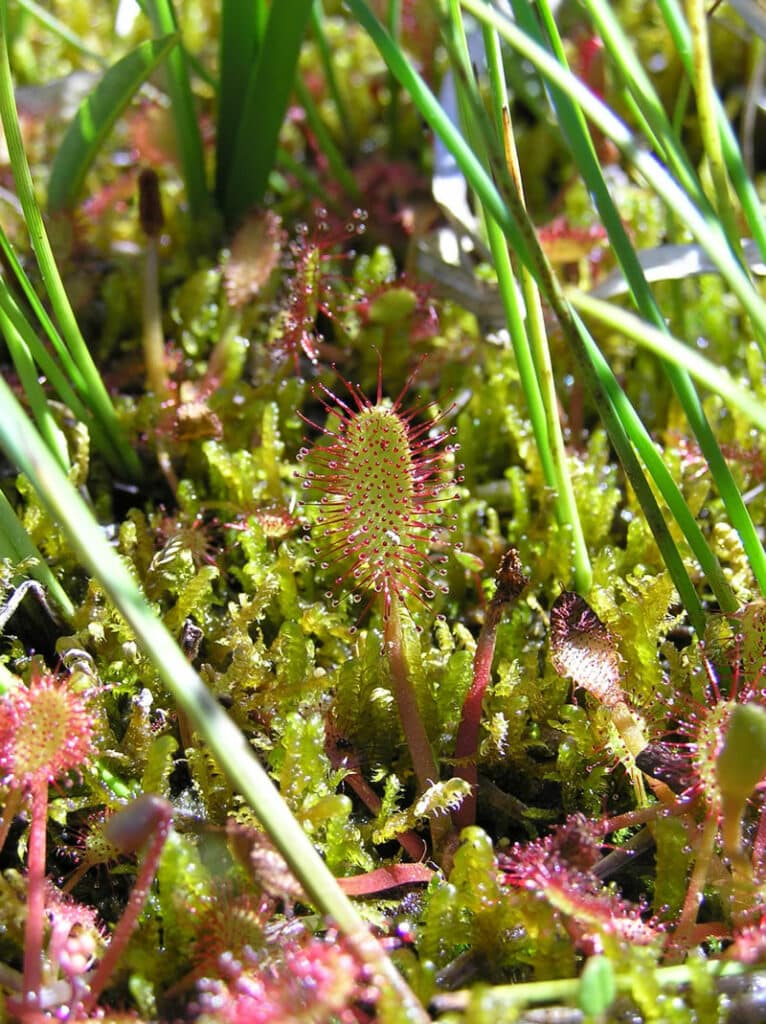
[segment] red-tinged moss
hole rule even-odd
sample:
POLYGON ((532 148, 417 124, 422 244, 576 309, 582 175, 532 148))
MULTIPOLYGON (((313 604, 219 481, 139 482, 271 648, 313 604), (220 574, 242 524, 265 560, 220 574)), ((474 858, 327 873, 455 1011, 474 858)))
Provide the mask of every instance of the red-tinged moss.
POLYGON ((324 938, 294 938, 285 942, 282 955, 273 959, 259 958, 251 951, 244 951, 241 960, 226 952, 217 959, 217 980, 202 980, 197 1001, 190 1008, 191 1016, 201 1024, 281 1024, 288 1020, 296 1024, 329 1024, 336 1021, 342 1024, 352 1024, 365 1019, 358 1001, 373 1002, 376 996, 374 989, 366 985, 359 963, 335 933, 331 932, 324 938))

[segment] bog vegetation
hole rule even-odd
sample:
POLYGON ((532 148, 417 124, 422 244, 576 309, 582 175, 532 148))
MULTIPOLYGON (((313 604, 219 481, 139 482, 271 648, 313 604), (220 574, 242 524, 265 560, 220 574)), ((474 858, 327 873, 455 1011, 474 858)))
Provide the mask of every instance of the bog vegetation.
POLYGON ((766 554, 765 232, 758 143, 766 29, 758 5, 588 0, 569 4, 440 0, 282 0, 48 4, 0 2, 0 104, 6 149, 2 159, 0 610, 0 1021, 191 1021, 209 1024, 580 1021, 718 1022, 762 1019, 766 924, 766 554))

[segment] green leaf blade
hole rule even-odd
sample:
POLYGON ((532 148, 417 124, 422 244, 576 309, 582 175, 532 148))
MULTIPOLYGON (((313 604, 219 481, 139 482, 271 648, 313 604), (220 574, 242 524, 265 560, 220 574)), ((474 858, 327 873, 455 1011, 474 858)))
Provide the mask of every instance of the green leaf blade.
POLYGON ((177 42, 177 35, 168 35, 161 38, 142 43, 108 69, 94 89, 82 103, 54 159, 49 185, 48 208, 50 212, 57 212, 72 207, 80 194, 86 175, 105 139, 117 119, 127 106, 137 91, 177 42))
POLYGON ((225 178, 224 199, 223 205, 225 220, 230 227, 250 208, 260 202, 265 192, 269 175, 275 162, 279 132, 283 122, 294 80, 301 44, 310 15, 312 0, 295 0, 290 4, 272 4, 257 62, 253 69, 244 99, 231 165, 220 172, 225 178))

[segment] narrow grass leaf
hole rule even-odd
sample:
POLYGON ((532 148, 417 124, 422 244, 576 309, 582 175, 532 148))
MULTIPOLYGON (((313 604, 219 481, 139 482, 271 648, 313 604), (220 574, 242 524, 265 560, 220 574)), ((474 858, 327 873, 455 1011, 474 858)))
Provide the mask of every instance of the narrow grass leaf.
POLYGON ((593 20, 610 58, 613 66, 626 90, 633 99, 640 115, 647 122, 664 158, 695 205, 709 216, 713 215, 712 207, 702 188, 700 181, 686 154, 680 145, 670 121, 646 71, 634 53, 630 40, 626 36, 611 5, 602 0, 584 0, 585 5, 593 20))
MULTIPOLYGON (((536 441, 547 483, 553 492, 557 518, 561 526, 568 530, 572 541, 575 587, 587 593, 592 583, 592 569, 574 493, 558 412, 558 405, 546 335, 539 309, 539 295, 526 267, 520 268, 526 304, 526 319, 521 311, 521 295, 518 291, 506 240, 499 226, 488 213, 486 217, 487 232, 506 313, 506 319, 535 434, 536 441)), ((502 67, 499 38, 491 29, 484 28, 483 32, 496 127, 499 137, 507 130, 506 160, 515 161, 514 142, 510 126, 503 123, 509 107, 502 67)), ((470 60, 464 34, 460 32, 464 61, 470 60)), ((515 163, 517 186, 523 201, 522 183, 515 163)), ((459 5, 454 0, 455 12, 454 22, 460 19, 459 5)))
MULTIPOLYGON (((193 222, 199 220, 204 224, 210 208, 210 197, 206 180, 204 149, 189 77, 188 57, 181 39, 168 55, 167 66, 167 87, 171 102, 175 130, 190 216, 193 222)), ((178 21, 171 0, 145 0, 145 7, 157 37, 179 33, 178 21)))
POLYGON ((65 439, 53 417, 43 388, 40 382, 36 368, 28 347, 14 324, 4 310, 0 306, 0 331, 4 338, 33 416, 43 439, 63 470, 69 471, 69 458, 65 439))
POLYGON ((268 14, 268 9, 264 1, 246 4, 238 0, 223 0, 221 7, 221 21, 219 47, 219 82, 217 100, 216 169, 215 191, 218 205, 222 208, 225 197, 225 189, 241 120, 243 98, 246 94, 251 69, 256 65, 268 14))
POLYGON ((60 276, 37 201, 34 186, 21 135, 8 53, 7 20, 7 3, 0 4, 0 113, 15 183, 27 228, 46 292, 66 345, 88 394, 88 405, 110 444, 109 460, 115 469, 135 479, 141 475, 140 461, 127 442, 106 389, 81 333, 60 276))
MULTIPOLYGON (((586 183, 593 194, 639 310, 661 330, 667 327, 647 284, 605 184, 584 124, 583 113, 587 114, 615 143, 627 159, 633 162, 650 185, 668 204, 701 244, 750 314, 755 335, 762 345, 766 339, 766 307, 746 272, 732 252, 719 224, 706 217, 653 157, 641 151, 625 126, 563 66, 508 19, 500 17, 480 0, 462 0, 463 6, 496 28, 512 46, 530 59, 551 84, 564 130, 586 183), (713 234, 719 237, 717 245, 712 246, 713 234)), ((708 422, 688 374, 676 364, 666 361, 665 369, 699 443, 733 525, 740 537, 750 565, 762 592, 766 594, 766 555, 749 514, 708 422)), ((550 17, 546 22, 560 50, 555 22, 550 17)))
MULTIPOLYGON (((725 163, 730 179, 738 197, 751 232, 760 250, 762 257, 766 260, 766 217, 755 185, 746 169, 737 139, 721 99, 716 92, 714 96, 715 114, 725 163)), ((658 0, 658 7, 673 39, 677 54, 683 65, 687 78, 684 83, 694 82, 694 66, 692 56, 692 45, 690 29, 678 5, 677 0, 658 0)))
POLYGON ((686 371, 709 390, 717 394, 755 425, 766 431, 766 408, 751 392, 734 381, 724 368, 716 365, 681 341, 643 321, 637 316, 612 304, 573 289, 567 292, 568 300, 586 317, 622 334, 663 359, 671 360, 686 371))
POLYGON ((177 41, 177 36, 171 35, 142 43, 107 70, 93 91, 81 104, 63 139, 52 163, 48 194, 48 208, 52 213, 72 207, 79 198, 87 173, 111 128, 145 81, 170 51, 177 41))
MULTIPOLYGON (((596 364, 598 349, 582 321, 568 304, 540 246, 535 231, 503 163, 500 167, 502 195, 426 84, 400 49, 396 46, 363 0, 347 0, 348 6, 373 39, 387 63, 409 94, 427 123, 440 136, 483 203, 501 226, 517 256, 529 267, 542 291, 551 304, 571 345, 586 383, 593 395, 608 434, 635 492, 695 631, 701 636, 704 630, 705 618, 700 601, 651 489, 643 473, 619 413, 610 384, 623 395, 610 371, 596 364)), ((473 115, 488 121, 485 109, 477 105, 473 115)), ((696 525, 679 494, 691 527, 696 525)), ((489 127, 484 138, 493 137, 489 127)))
MULTIPOLYGON (((461 0, 462 6, 481 21, 496 29, 511 47, 537 67, 546 79, 567 94, 590 120, 615 144, 625 158, 684 223, 709 256, 751 317, 756 333, 766 337, 766 304, 753 287, 748 275, 732 254, 719 223, 704 216, 654 156, 646 152, 625 125, 569 71, 510 20, 497 12, 482 0, 461 0)), ((352 0, 353 7, 360 0, 352 0)))
POLYGON ((329 93, 335 105, 339 125, 344 135, 347 149, 351 150, 355 143, 352 122, 335 73, 331 49, 326 30, 326 20, 322 0, 313 0, 311 12, 311 30, 318 49, 323 72, 329 93))
MULTIPOLYGON (((641 314, 661 331, 667 332, 667 324, 651 293, 621 219, 613 201, 594 151, 581 111, 575 107, 570 94, 556 84, 551 87, 558 115, 584 180, 594 198, 618 260, 626 276, 630 291, 641 314)), ((663 360, 664 370, 685 412, 731 520, 740 537, 751 567, 762 591, 766 592, 766 556, 746 507, 708 421, 689 374, 674 360, 663 360)), ((559 60, 566 67, 558 29, 546 3, 542 7, 547 31, 559 60)), ((727 257, 738 265, 739 261, 723 239, 721 245, 727 249, 727 257)), ((629 42, 618 35, 613 45, 620 43, 627 53, 630 49, 629 42)), ((757 320, 752 320, 756 335, 762 342, 761 326, 757 320)), ((689 197, 695 211, 698 205, 692 182, 692 189, 689 197)), ((709 219, 713 213, 705 205, 699 211, 709 219)), ((748 286, 755 299, 757 294, 748 279, 748 286)), ((530 23, 530 32, 536 32, 534 23, 530 23)))
POLYGON ((8 559, 15 565, 25 564, 25 570, 45 588, 65 618, 70 622, 74 614, 74 608, 69 598, 25 530, 4 492, 0 489, 0 558, 8 559))
POLYGON ((102 56, 94 51, 82 40, 80 36, 58 18, 34 0, 17 0, 18 6, 34 17, 37 21, 51 32, 85 57, 95 62, 101 66, 105 66, 106 62, 102 56))
POLYGON ((231 163, 226 169, 223 210, 227 225, 232 228, 243 214, 262 200, 276 156, 279 132, 283 122, 294 80, 301 45, 310 13, 312 0, 292 0, 290 4, 272 3, 257 61, 250 76, 247 89, 242 99, 242 110, 231 163))
POLYGON ((315 137, 318 147, 324 155, 334 179, 342 186, 348 196, 356 200, 359 196, 359 191, 355 179, 348 169, 344 158, 334 141, 320 114, 309 89, 300 79, 295 79, 295 90, 299 100, 304 109, 308 123, 315 137))

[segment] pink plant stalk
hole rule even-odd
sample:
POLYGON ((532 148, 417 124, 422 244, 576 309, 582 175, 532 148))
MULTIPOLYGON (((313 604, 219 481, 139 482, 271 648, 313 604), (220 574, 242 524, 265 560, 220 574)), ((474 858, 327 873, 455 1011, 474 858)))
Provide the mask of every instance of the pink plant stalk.
POLYGON ((46 893, 45 875, 48 786, 72 771, 82 769, 93 752, 94 719, 88 711, 83 696, 74 690, 69 678, 35 671, 28 687, 21 685, 5 694, 0 703, 0 769, 3 783, 15 794, 25 796, 31 801, 31 820, 27 859, 27 913, 25 927, 23 974, 23 1016, 32 1016, 38 1012, 43 978, 43 946, 46 893))
POLYGON ((455 777, 465 779, 471 786, 471 792, 452 815, 456 828, 462 828, 475 824, 478 774, 477 767, 477 758, 483 698, 490 678, 498 627, 501 621, 505 606, 517 599, 528 582, 528 578, 524 575, 517 550, 512 548, 504 554, 496 574, 496 589, 487 609, 475 652, 473 680, 464 701, 455 747, 455 777))
POLYGON ((325 427, 306 420, 329 440, 302 451, 299 458, 310 460, 303 484, 320 510, 315 522, 316 554, 325 559, 324 566, 337 565, 336 587, 348 584, 356 591, 364 591, 381 599, 384 628, 384 651, 389 663, 392 685, 420 793, 438 780, 438 772, 406 663, 403 635, 403 619, 408 601, 427 603, 434 595, 428 551, 439 541, 446 502, 455 497, 444 465, 458 446, 445 443, 454 431, 441 428, 444 412, 418 422, 418 417, 433 407, 433 402, 406 411, 402 403, 417 371, 413 372, 393 404, 382 399, 382 366, 379 370, 376 402, 372 403, 358 387, 343 379, 351 401, 345 401, 320 383, 321 401, 330 419, 325 427))
MULTIPOLYGON (((90 1014, 111 977, 137 923, 156 873, 163 848, 168 836, 172 820, 172 805, 167 801, 151 794, 144 794, 123 810, 114 814, 107 822, 106 831, 109 840, 124 853, 134 853, 146 844, 146 848, 139 871, 127 905, 113 933, 107 950, 90 980, 89 989, 79 1009, 83 1015, 90 1014)), ((71 1016, 76 1017, 75 1007, 71 1016)))

